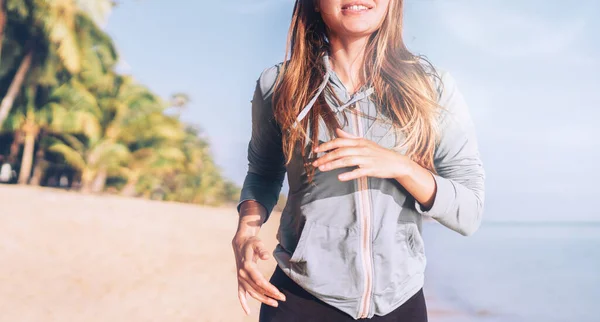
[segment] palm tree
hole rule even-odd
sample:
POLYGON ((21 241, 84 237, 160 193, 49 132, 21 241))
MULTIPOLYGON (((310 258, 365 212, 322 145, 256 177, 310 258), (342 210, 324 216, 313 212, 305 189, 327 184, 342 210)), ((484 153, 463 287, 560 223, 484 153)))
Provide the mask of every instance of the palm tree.
POLYGON ((38 132, 38 128, 35 123, 35 100, 37 87, 33 86, 29 86, 27 89, 27 101, 25 122, 24 122, 22 131, 25 133, 24 148, 23 156, 21 161, 21 165, 18 182, 21 184, 27 184, 29 180, 29 177, 33 160, 33 156, 35 140, 38 132))
MULTIPOLYGON (((116 65, 117 55, 110 37, 100 30, 96 26, 86 15, 81 14, 76 17, 77 34, 76 34, 77 42, 82 45, 81 52, 85 58, 81 66, 81 73, 71 77, 70 81, 58 87, 55 87, 61 74, 70 73, 52 49, 46 59, 45 64, 38 74, 37 83, 41 86, 47 85, 56 89, 51 96, 48 103, 37 110, 33 104, 28 102, 26 116, 18 130, 24 134, 24 150, 19 179, 19 183, 26 184, 29 180, 33 163, 34 146, 36 141, 42 138, 37 134, 42 133, 65 131, 72 134, 73 129, 64 129, 57 125, 58 118, 47 118, 57 112, 56 99, 73 107, 85 106, 89 110, 91 105, 98 115, 100 113, 93 93, 89 92, 84 83, 96 89, 111 88, 105 84, 107 79, 111 78, 110 70, 116 65)), ((41 174, 40 170, 44 162, 44 155, 43 150, 38 149, 36 165, 36 175, 33 184, 38 184, 41 174)), ((70 107, 73 117, 81 117, 79 111, 70 107)), ((36 96, 28 95, 31 103, 36 96)), ((33 91, 37 86, 31 85, 33 91)), ((56 48, 52 44, 50 49, 56 48)), ((93 126, 88 132, 93 131, 93 126)), ((67 110, 64 106, 62 111, 67 110)))
POLYGON ((62 136, 62 139, 53 143, 49 150, 61 154, 65 161, 82 173, 82 191, 87 192, 98 192, 102 191, 109 175, 128 173, 133 179, 141 164, 149 163, 152 158, 148 157, 147 146, 141 145, 145 141, 151 144, 157 142, 157 137, 168 138, 177 132, 172 129, 174 125, 179 126, 175 120, 171 120, 171 124, 165 121, 165 116, 161 114, 164 104, 146 88, 137 84, 130 77, 114 75, 114 85, 110 90, 99 92, 91 96, 97 101, 87 106, 87 114, 94 116, 86 121, 87 134, 80 138, 72 135, 62 136), (132 160, 138 161, 138 166, 130 168, 128 164, 132 160))
POLYGON ((0 104, 0 129, 6 119, 13 105, 15 99, 24 83, 26 76, 32 67, 39 67, 44 65, 46 57, 53 45, 56 50, 56 55, 68 72, 75 74, 80 70, 81 62, 80 50, 76 35, 76 20, 78 9, 72 0, 7 0, 7 12, 15 22, 13 28, 22 29, 26 42, 23 57, 7 93, 0 104), (33 60, 36 55, 39 59, 33 60))
POLYGON ((207 140, 200 136, 200 129, 182 124, 177 115, 169 117, 168 108, 176 109, 178 115, 191 101, 186 93, 176 93, 165 102, 130 77, 117 75, 115 67, 118 57, 112 40, 100 27, 115 2, 108 0, 0 0, 0 46, 1 53, 0 66, 0 91, 7 93, 0 103, 0 130, 13 132, 15 138, 11 148, 11 160, 15 161, 23 144, 19 179, 21 183, 39 184, 43 179, 46 166, 56 168, 61 160, 81 181, 82 191, 102 192, 107 184, 121 188, 121 194, 132 196, 141 195, 146 197, 158 190, 163 192, 163 199, 187 202, 216 204, 224 200, 235 199, 240 189, 222 177, 221 171, 213 160, 207 140))
MULTIPOLYGON (((123 196, 137 196, 137 188, 141 178, 145 176, 154 178, 159 180, 173 171, 182 170, 185 166, 185 157, 182 151, 175 146, 164 144, 153 146, 137 150, 132 153, 132 157, 125 173, 127 181, 121 192, 123 196)), ((154 186, 160 185, 160 182, 155 182, 154 186)))
MULTIPOLYGON (((38 146, 37 151, 34 171, 30 184, 39 186, 45 165, 45 152, 53 141, 51 138, 57 138, 64 134, 75 135, 80 135, 92 137, 100 131, 95 120, 94 110, 97 109, 97 102, 94 96, 80 83, 73 78, 69 83, 64 84, 54 89, 49 100, 46 104, 36 111, 32 132, 37 135, 37 141, 47 143, 41 146, 38 146)), ((29 173, 30 169, 23 169, 24 173, 29 173)), ((24 152, 23 158, 28 157, 28 153, 24 152)), ((23 132, 28 133, 27 129, 23 132)))
POLYGON ((117 172, 122 170, 126 164, 126 160, 130 157, 130 153, 125 145, 119 144, 108 144, 106 141, 101 144, 97 144, 91 147, 87 146, 85 140, 69 134, 62 134, 61 139, 56 141, 49 147, 49 151, 60 154, 64 159, 66 163, 81 173, 81 188, 82 192, 101 192, 104 188, 105 182, 109 171, 117 172))
POLYGON ((9 113, 24 81, 25 77, 31 66, 33 58, 33 51, 28 51, 28 52, 23 59, 4 98, 2 100, 0 104, 0 128, 1 128, 9 113))
MULTIPOLYGON (((84 134, 97 132, 93 126, 94 115, 90 113, 90 106, 95 106, 96 102, 95 97, 88 92, 84 87, 72 78, 71 81, 53 89, 46 104, 38 108, 35 101, 39 101, 37 94, 46 90, 41 86, 35 87, 29 86, 26 91, 26 95, 19 100, 17 106, 9 116, 5 125, 6 129, 23 135, 24 146, 20 169, 19 182, 24 184, 28 182, 35 150, 35 143, 44 140, 45 137, 64 133, 73 134, 83 133, 84 134)), ((44 147, 37 147, 36 169, 33 173, 37 175, 31 184, 37 184, 42 174, 39 172, 44 162, 44 147)))
POLYGON ((172 94, 169 100, 169 107, 168 112, 178 118, 180 118, 183 111, 185 111, 189 104, 191 100, 188 94, 180 92, 181 93, 178 93, 172 94))
POLYGON ((211 155, 208 142, 200 137, 200 129, 193 126, 187 126, 185 132, 185 137, 182 143, 179 145, 186 157, 186 165, 184 169, 179 169, 172 172, 163 178, 163 187, 166 192, 166 199, 175 201, 195 203, 216 204, 220 202, 225 194, 226 186, 218 168, 214 162, 211 155))
POLYGON ((107 22, 107 19, 116 3, 115 1, 109 0, 75 0, 78 7, 89 15, 95 23, 102 28, 104 28, 107 22))

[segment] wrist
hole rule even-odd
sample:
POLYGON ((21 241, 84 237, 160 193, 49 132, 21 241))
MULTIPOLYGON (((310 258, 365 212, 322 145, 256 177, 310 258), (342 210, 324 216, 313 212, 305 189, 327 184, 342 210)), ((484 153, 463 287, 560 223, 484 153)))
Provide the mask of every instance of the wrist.
POLYGON ((256 236, 260 229, 262 222, 262 217, 257 215, 248 215, 241 218, 238 224, 238 228, 235 234, 236 236, 249 237, 256 236))
POLYGON ((399 154, 399 160, 400 161, 396 162, 397 166, 394 175, 394 179, 395 179, 401 183, 403 181, 408 179, 412 177, 412 175, 414 172, 414 166, 416 163, 414 162, 409 158, 404 155, 399 154))
POLYGON ((251 227, 246 225, 240 225, 233 238, 233 243, 239 245, 243 244, 244 242, 250 238, 255 237, 259 234, 258 233, 259 229, 255 227, 251 227))

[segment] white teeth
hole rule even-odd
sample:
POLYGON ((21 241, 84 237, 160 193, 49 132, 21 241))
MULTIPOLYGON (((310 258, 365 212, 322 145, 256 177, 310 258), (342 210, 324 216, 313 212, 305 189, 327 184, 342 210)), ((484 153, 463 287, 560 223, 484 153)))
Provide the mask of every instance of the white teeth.
POLYGON ((366 6, 362 5, 354 5, 347 7, 346 11, 347 10, 351 10, 356 11, 367 10, 368 8, 366 6))

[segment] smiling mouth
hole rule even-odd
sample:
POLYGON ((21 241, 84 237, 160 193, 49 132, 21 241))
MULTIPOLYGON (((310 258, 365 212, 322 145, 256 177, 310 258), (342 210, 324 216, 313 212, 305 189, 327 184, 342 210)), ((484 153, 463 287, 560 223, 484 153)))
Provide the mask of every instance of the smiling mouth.
POLYGON ((342 7, 342 11, 349 12, 359 12, 366 11, 371 9, 373 8, 369 6, 364 4, 347 4, 349 5, 345 5, 342 7))

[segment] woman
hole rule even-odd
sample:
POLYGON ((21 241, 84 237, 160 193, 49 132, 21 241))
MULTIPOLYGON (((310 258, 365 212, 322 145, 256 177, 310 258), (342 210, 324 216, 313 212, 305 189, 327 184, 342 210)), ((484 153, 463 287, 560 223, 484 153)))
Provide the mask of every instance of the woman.
POLYGON ((296 0, 289 35, 289 60, 265 70, 258 80, 252 104, 252 133, 248 148, 249 169, 244 183, 238 208, 240 219, 237 232, 232 242, 238 269, 238 295, 243 308, 249 315, 248 296, 261 301, 260 321, 349 321, 367 319, 378 321, 428 321, 423 293, 425 259, 421 228, 423 217, 427 216, 464 235, 472 234, 480 225, 484 200, 484 171, 479 155, 474 127, 467 107, 451 76, 434 68, 423 59, 410 53, 402 42, 402 0, 296 0), (257 270, 257 259, 268 259, 269 253, 256 235, 277 201, 286 171, 288 175, 289 192, 277 235, 279 243, 273 253, 278 266, 268 282, 257 270))

